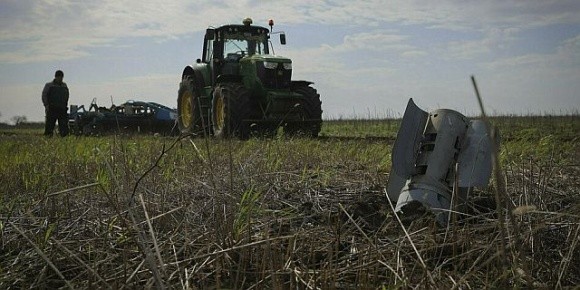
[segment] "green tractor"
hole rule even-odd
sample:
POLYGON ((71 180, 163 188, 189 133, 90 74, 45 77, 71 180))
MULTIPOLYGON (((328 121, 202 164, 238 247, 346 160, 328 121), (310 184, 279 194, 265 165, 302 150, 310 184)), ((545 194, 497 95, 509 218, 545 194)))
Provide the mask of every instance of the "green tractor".
POLYGON ((246 18, 241 25, 225 25, 218 28, 207 28, 204 40, 202 58, 197 60, 195 64, 186 67, 183 71, 178 93, 178 125, 182 134, 203 135, 213 135, 217 137, 246 139, 254 133, 273 136, 281 126, 288 135, 300 134, 315 137, 319 134, 322 122, 322 113, 320 96, 309 81, 292 81, 292 61, 288 58, 275 55, 270 48, 271 43, 269 39, 272 34, 280 34, 280 42, 283 46, 286 42, 285 33, 272 33, 273 20, 269 21, 270 29, 252 25, 252 19, 246 18))

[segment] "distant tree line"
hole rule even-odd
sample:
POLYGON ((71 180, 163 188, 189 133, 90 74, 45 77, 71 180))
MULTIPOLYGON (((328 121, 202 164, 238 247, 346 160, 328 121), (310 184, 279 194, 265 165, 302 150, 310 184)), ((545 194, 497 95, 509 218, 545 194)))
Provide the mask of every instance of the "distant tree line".
MULTIPOLYGON (((2 122, 0 122, 0 129, 15 128, 15 127, 22 128, 41 128, 44 126, 44 122, 28 122, 28 118, 26 116, 22 115, 20 116, 14 116, 10 119, 10 123, 2 122)), ((1 118, 2 114, 0 111, 0 116, 1 118)))

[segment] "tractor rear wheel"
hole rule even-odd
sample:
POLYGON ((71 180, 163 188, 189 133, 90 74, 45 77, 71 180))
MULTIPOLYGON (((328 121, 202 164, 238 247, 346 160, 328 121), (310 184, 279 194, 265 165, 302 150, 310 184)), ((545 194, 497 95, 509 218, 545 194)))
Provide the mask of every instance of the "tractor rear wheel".
POLYGON ((249 117, 250 113, 249 98, 249 92, 242 84, 236 83, 223 83, 216 86, 213 94, 212 115, 212 126, 215 137, 224 138, 237 137, 241 139, 247 139, 249 136, 249 124, 244 123, 243 120, 249 117))
POLYGON ((178 126, 181 134, 189 134, 198 133, 199 129, 203 129, 200 111, 198 104, 199 100, 198 94, 195 88, 194 77, 192 76, 185 76, 180 84, 177 103, 178 103, 178 126))
POLYGON ((302 122, 288 124, 284 129, 284 132, 289 135, 302 134, 313 138, 317 137, 321 130, 322 122, 322 111, 320 97, 316 90, 307 84, 298 84, 293 89, 293 91, 302 95, 303 99, 300 103, 301 116, 302 122))

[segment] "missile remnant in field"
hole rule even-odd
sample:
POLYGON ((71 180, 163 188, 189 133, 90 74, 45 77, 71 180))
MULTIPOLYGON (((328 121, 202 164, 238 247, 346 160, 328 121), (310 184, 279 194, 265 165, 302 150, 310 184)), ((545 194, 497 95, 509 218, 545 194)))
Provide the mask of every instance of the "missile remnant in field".
POLYGON ((465 212, 468 199, 473 187, 484 187, 488 185, 492 169, 491 158, 491 139, 488 135, 486 125, 482 120, 470 120, 458 112, 447 109, 439 109, 428 113, 422 110, 410 99, 404 114, 399 132, 392 151, 392 168, 388 183, 387 192, 389 199, 396 203, 395 211, 409 222, 427 212, 432 213, 439 224, 444 225, 448 223, 450 211, 465 212))

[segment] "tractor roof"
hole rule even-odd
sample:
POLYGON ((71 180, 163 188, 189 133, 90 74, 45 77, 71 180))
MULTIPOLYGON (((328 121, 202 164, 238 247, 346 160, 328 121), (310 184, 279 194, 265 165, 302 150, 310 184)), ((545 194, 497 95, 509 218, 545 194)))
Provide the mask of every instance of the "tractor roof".
POLYGON ((269 29, 264 27, 258 26, 248 25, 231 24, 227 25, 224 25, 217 28, 215 30, 219 32, 228 32, 232 33, 241 32, 249 32, 254 35, 267 34, 269 33, 269 29))

